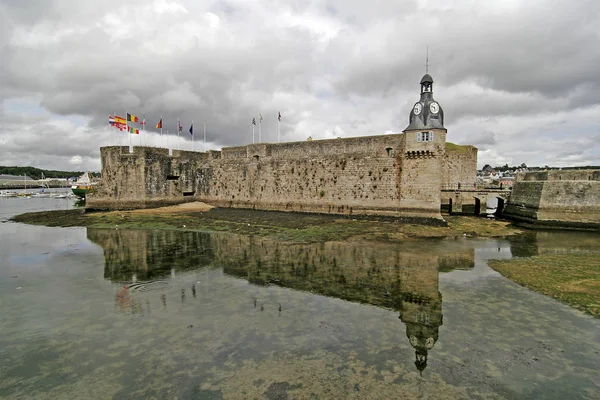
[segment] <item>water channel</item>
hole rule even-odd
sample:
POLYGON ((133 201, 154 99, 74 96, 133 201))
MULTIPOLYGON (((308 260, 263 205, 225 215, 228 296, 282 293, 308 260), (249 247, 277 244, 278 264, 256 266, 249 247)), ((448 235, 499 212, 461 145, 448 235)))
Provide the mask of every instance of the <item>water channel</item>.
POLYGON ((514 284, 486 266, 487 260, 550 253, 597 252, 600 240, 599 234, 574 232, 537 232, 507 239, 457 239, 413 241, 401 244, 349 242, 294 244, 223 233, 36 227, 6 221, 13 215, 28 211, 71 208, 72 200, 8 198, 0 202, 0 398, 144 399, 152 398, 209 399, 265 398, 269 399, 414 398, 600 399, 600 322, 554 300, 514 284))

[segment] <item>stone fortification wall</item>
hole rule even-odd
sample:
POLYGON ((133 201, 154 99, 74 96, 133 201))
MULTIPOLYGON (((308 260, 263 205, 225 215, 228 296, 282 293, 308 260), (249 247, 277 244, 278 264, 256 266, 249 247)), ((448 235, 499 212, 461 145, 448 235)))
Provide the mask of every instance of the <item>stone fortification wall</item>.
POLYGON ((383 214, 396 214, 398 206, 398 185, 399 163, 396 156, 403 145, 403 135, 372 136, 373 137, 285 143, 281 144, 255 144, 246 146, 247 152, 245 157, 238 151, 239 157, 226 157, 219 162, 204 165, 198 176, 199 199, 220 206, 295 211, 304 211, 334 213, 383 214))
POLYGON ((446 189, 453 189, 458 188, 458 183, 460 183, 462 189, 472 188, 476 180, 478 148, 470 145, 456 145, 452 143, 446 143, 445 154, 443 160, 444 164, 442 170, 442 187, 446 189))
POLYGON ((193 196, 195 189, 193 184, 198 166, 214 158, 214 154, 183 151, 173 151, 173 156, 169 155, 168 149, 144 147, 134 147, 131 154, 129 148, 124 146, 101 147, 102 181, 96 193, 88 194, 85 207, 93 209, 127 209, 176 204, 195 200, 193 196))
POLYGON ((424 217, 442 219, 439 210, 440 171, 444 149, 445 131, 438 135, 435 142, 413 145, 407 150, 404 134, 273 144, 254 144, 224 149, 220 152, 212 151, 207 153, 175 151, 170 156, 167 149, 135 147, 130 155, 127 147, 114 146, 101 148, 103 182, 97 193, 88 197, 87 207, 93 209, 119 209, 156 206, 198 199, 217 206, 278 210, 354 214, 369 214, 424 217))
POLYGON ((509 202, 503 214, 508 217, 526 221, 561 226, 600 227, 600 170, 584 170, 556 171, 551 171, 518 173, 509 202))

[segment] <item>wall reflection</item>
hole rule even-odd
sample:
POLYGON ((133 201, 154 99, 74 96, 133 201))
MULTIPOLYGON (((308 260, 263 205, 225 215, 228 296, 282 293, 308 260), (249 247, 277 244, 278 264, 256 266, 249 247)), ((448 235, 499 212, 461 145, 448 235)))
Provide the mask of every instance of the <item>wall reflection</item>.
MULTIPOLYGON (((120 284, 115 298, 120 307, 131 311, 142 306, 130 298, 129 291, 140 286, 151 287, 170 279, 179 272, 208 266, 222 268, 225 274, 241 278, 258 285, 271 284, 396 310, 405 326, 409 343, 415 350, 415 366, 422 372, 427 365, 429 351, 433 348, 439 337, 439 327, 443 324, 442 296, 439 290, 439 272, 457 269, 469 269, 474 267, 474 249, 446 242, 422 241, 404 244, 332 242, 317 244, 288 244, 261 238, 227 234, 189 233, 166 231, 148 231, 93 229, 89 228, 87 234, 89 239, 103 247, 105 258, 104 278, 120 284)), ((186 291, 181 289, 180 302, 186 302, 186 291)), ((167 304, 165 293, 159 295, 165 309, 167 304)), ((196 297, 195 285, 191 285, 191 296, 196 297)))
POLYGON ((530 231, 525 234, 512 236, 505 238, 509 241, 512 255, 516 257, 528 257, 546 254, 579 254, 587 252, 595 252, 598 246, 598 242, 600 238, 599 232, 577 231, 530 231))
POLYGON ((212 239, 210 234, 198 232, 184 234, 174 231, 132 230, 102 229, 87 228, 87 238, 103 248, 105 261, 104 278, 116 282, 129 282, 146 281, 173 276, 176 271, 186 271, 210 265, 214 258, 211 245, 212 239))

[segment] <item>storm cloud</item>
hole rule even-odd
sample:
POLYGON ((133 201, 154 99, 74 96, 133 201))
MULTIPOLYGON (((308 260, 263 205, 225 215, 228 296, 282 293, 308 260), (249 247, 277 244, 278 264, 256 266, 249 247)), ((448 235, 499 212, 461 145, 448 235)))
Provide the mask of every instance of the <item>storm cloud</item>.
POLYGON ((192 136, 186 131, 194 120, 196 150, 252 143, 252 119, 263 115, 262 142, 277 142, 277 112, 282 112, 281 141, 292 141, 401 132, 407 126, 409 112, 419 97, 419 80, 425 72, 425 57, 429 48, 429 72, 434 78, 434 95, 444 109, 449 142, 479 146, 479 165, 600 165, 600 52, 595 49, 600 41, 600 2, 589 0, 511 0, 496 2, 425 0, 414 1, 298 0, 266 1, 118 0, 0 0, 0 44, 1 48, 0 95, 3 101, 0 117, 0 165, 32 165, 44 168, 100 170, 99 147, 110 144, 149 144, 192 149, 192 136), (133 137, 107 128, 107 115, 115 113, 122 116, 127 112, 147 118, 148 131, 133 137), (154 126, 161 117, 164 123, 162 138, 154 126), (175 136, 178 118, 184 127, 181 137, 175 136), (202 143, 206 123, 207 144, 202 143))

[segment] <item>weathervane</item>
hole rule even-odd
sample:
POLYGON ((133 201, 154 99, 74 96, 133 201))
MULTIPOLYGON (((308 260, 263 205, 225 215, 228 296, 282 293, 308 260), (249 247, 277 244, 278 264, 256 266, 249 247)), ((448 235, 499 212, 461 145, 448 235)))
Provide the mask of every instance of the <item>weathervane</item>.
POLYGON ((428 45, 426 48, 426 75, 428 72, 429 63, 428 58, 428 45))

